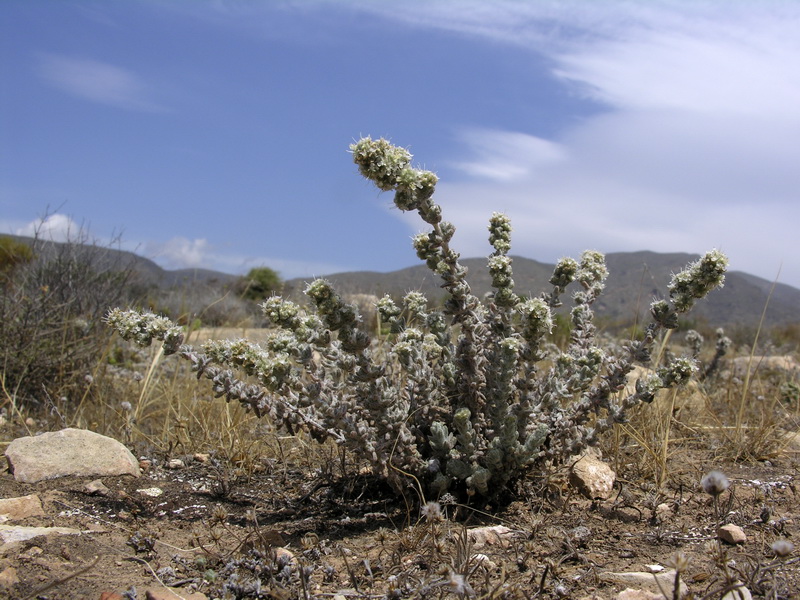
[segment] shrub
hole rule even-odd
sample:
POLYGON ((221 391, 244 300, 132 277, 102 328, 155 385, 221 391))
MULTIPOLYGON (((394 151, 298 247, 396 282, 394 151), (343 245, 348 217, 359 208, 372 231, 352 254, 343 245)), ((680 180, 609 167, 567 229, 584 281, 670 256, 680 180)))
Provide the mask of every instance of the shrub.
POLYGON ((29 245, 8 236, 2 236, 0 239, 0 285, 6 285, 9 281, 11 276, 18 266, 28 263, 33 259, 33 251, 29 245))
POLYGON ((282 283, 280 277, 276 271, 267 267, 251 268, 247 275, 243 277, 238 286, 240 295, 247 300, 256 301, 262 301, 274 293, 280 291, 282 283))
POLYGON ((85 233, 81 231, 66 243, 47 242, 37 235, 28 243, 18 241, 3 248, 13 248, 13 255, 25 259, 13 261, 13 268, 5 269, 0 298, 0 347, 2 351, 0 373, 6 394, 12 394, 24 405, 38 405, 47 395, 56 398, 67 396, 76 385, 83 385, 104 348, 108 333, 103 324, 103 317, 110 303, 119 303, 127 300, 132 266, 124 263, 124 255, 89 242, 85 233))
POLYGON ((678 317, 723 281, 728 259, 715 249, 672 278, 667 299, 652 302, 652 319, 640 338, 616 353, 603 350, 597 343, 592 306, 602 291, 607 272, 602 253, 585 251, 580 259, 560 259, 550 280, 552 291, 534 299, 515 295, 510 252, 510 220, 495 212, 489 221, 489 241, 494 250, 488 260, 494 291, 483 303, 472 294, 458 254, 449 246, 456 227, 442 219, 441 208, 431 200, 438 178, 432 173, 410 167, 410 153, 385 141, 365 138, 350 147, 361 173, 384 191, 395 191, 394 202, 403 211, 415 210, 432 229, 412 240, 419 258, 440 277, 448 296, 441 310, 431 310, 424 295, 410 291, 399 305, 386 296, 378 302, 378 312, 391 331, 383 348, 360 328, 356 305, 348 304, 323 278, 310 283, 305 291, 312 305, 308 308, 276 296, 261 305, 268 320, 278 329, 262 347, 244 340, 206 342, 200 351, 182 344, 182 331, 168 320, 149 313, 112 309, 107 320, 124 337, 145 345, 160 339, 166 350, 189 360, 198 377, 210 379, 217 395, 240 402, 290 429, 303 428, 318 440, 331 439, 370 463, 374 472, 399 490, 414 480, 435 497, 447 491, 494 498, 530 471, 547 469, 597 442, 598 435, 624 420, 631 406, 652 401, 656 390, 685 383, 697 368, 692 357, 674 358, 645 379, 637 380, 634 394, 620 394, 635 362, 647 364, 660 332, 677 327, 678 317), (553 309, 561 305, 567 287, 577 283, 572 299, 570 340, 566 348, 547 356, 544 341, 554 325, 553 309))

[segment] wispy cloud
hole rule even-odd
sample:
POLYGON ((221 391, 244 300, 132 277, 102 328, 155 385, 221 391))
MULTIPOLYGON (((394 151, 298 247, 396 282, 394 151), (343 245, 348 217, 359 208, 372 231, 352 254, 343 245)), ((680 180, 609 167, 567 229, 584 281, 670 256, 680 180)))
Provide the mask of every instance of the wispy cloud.
POLYGON ((470 128, 459 132, 460 141, 468 146, 474 155, 467 160, 453 162, 453 166, 470 175, 502 181, 511 181, 530 176, 538 169, 561 162, 566 159, 566 150, 562 145, 531 135, 517 132, 497 131, 488 129, 470 128))
POLYGON ((71 57, 51 54, 42 54, 39 63, 39 74, 49 84, 67 93, 87 100, 128 110, 158 112, 166 109, 154 100, 152 90, 141 78, 131 71, 108 63, 86 58, 71 57))
POLYGON ((178 236, 163 242, 149 241, 143 244, 143 255, 147 257, 168 269, 193 268, 208 268, 213 259, 214 250, 206 239, 190 239, 178 236))
POLYGON ((416 26, 441 29, 517 46, 546 57, 552 65, 551 74, 575 94, 607 108, 572 123, 546 140, 532 132, 473 129, 455 132, 469 154, 453 160, 472 180, 464 183, 443 181, 436 195, 460 230, 456 235, 466 255, 486 253, 486 218, 495 205, 511 214, 517 233, 516 252, 547 259, 591 245, 603 250, 701 251, 715 245, 731 253, 733 268, 771 275, 783 260, 783 276, 794 283, 800 280, 790 224, 800 221, 800 110, 800 36, 800 3, 728 1, 579 2, 447 1, 426 4, 425 10, 356 0, 350 5, 416 26))

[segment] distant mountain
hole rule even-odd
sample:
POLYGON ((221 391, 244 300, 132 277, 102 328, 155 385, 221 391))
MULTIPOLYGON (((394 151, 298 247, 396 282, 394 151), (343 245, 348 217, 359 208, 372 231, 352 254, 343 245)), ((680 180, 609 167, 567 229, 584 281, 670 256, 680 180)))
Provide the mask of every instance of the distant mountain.
MULTIPOLYGON (((100 270, 120 270, 130 268, 137 274, 136 283, 146 286, 165 288, 203 284, 209 285, 229 283, 236 280, 240 276, 204 269, 196 268, 172 270, 164 269, 151 260, 129 251, 89 244, 81 245, 72 244, 91 256, 92 263, 100 270)), ((40 253, 50 254, 54 255, 68 247, 66 243, 39 240, 29 237, 0 233, 0 237, 8 237, 32 246, 36 244, 40 253)))
MULTIPOLYGON (((632 324, 638 312, 640 322, 646 315, 650 302, 666 293, 671 276, 700 256, 684 253, 660 253, 641 251, 606 254, 609 273, 606 290, 596 304, 596 315, 609 323, 632 324)), ((739 328, 753 328, 757 326, 769 298, 764 324, 768 328, 800 322, 800 290, 784 284, 775 284, 756 276, 738 271, 727 273, 724 289, 714 291, 704 300, 699 302, 689 316, 712 327, 739 328)), ((445 294, 436 275, 421 264, 390 272, 361 271, 331 274, 325 277, 343 294, 365 294, 401 296, 412 290, 422 291, 431 301, 442 299, 445 294)), ((138 276, 137 283, 160 288, 225 285, 236 280, 240 276, 204 269, 165 270, 152 261, 132 252, 87 246, 100 268, 109 269, 131 266, 138 276)), ((535 296, 546 290, 554 265, 520 257, 512 257, 516 293, 535 296)), ((491 282, 485 258, 471 258, 460 261, 468 268, 468 280, 473 292, 480 297, 491 291, 491 282)), ((310 278, 297 278, 285 281, 285 294, 299 296, 310 278)), ((54 251, 64 244, 49 242, 42 247, 54 251)), ((8 236, 32 245, 32 238, 8 236)))
MULTIPOLYGON (((596 314, 609 322, 632 323, 638 312, 640 321, 646 314, 652 299, 663 297, 673 274, 700 256, 684 253, 660 253, 642 251, 606 254, 609 275, 605 291, 596 304, 596 314)), ((705 300, 698 302, 688 318, 704 322, 711 327, 757 327, 772 287, 772 282, 738 271, 727 273, 724 287, 711 293, 705 300)), ((332 274, 326 277, 342 293, 362 293, 366 294, 400 296, 411 290, 421 291, 433 300, 444 296, 439 279, 423 264, 387 273, 365 271, 332 274)), ((555 265, 520 257, 513 257, 513 269, 516 293, 534 296, 552 288, 547 284, 555 265)), ((800 322, 800 290, 784 284, 775 285, 765 316, 765 326, 770 327, 800 322)), ((468 280, 473 292, 480 297, 491 290, 491 281, 485 258, 473 258, 460 261, 469 269, 468 280)), ((297 278, 286 282, 287 289, 296 293, 301 290, 309 279, 297 278)))

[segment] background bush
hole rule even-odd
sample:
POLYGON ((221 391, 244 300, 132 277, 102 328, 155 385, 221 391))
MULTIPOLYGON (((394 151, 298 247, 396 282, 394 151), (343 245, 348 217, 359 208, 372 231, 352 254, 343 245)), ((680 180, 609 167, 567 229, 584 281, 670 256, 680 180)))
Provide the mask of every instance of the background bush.
POLYGON ((102 318, 109 304, 127 303, 136 292, 131 265, 124 262, 124 255, 92 242, 84 231, 80 231, 67 242, 59 243, 44 240, 38 234, 31 240, 26 241, 6 236, 0 239, 0 372, 5 401, 11 396, 17 405, 40 406, 47 398, 68 399, 91 382, 91 374, 109 339, 107 330, 103 325, 102 318))

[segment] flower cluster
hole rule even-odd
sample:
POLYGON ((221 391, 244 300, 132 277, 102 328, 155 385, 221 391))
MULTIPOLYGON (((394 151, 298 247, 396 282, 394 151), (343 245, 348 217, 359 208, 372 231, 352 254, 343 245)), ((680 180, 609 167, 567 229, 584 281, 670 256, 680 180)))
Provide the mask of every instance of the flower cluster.
POLYGON ((181 345, 181 330, 159 316, 114 310, 107 319, 125 338, 147 345, 155 338, 190 362, 199 377, 209 378, 217 395, 236 401, 292 431, 302 427, 318 440, 331 439, 370 464, 374 473, 398 489, 420 483, 435 499, 447 494, 496 496, 533 469, 546 469, 595 443, 600 433, 627 419, 627 412, 638 403, 651 401, 658 389, 684 384, 697 368, 692 357, 673 358, 648 376, 638 380, 632 393, 622 391, 635 363, 648 364, 658 337, 664 330, 677 327, 677 316, 723 281, 727 258, 715 250, 673 277, 668 299, 652 303, 652 320, 643 337, 615 353, 600 346, 593 321, 593 305, 603 291, 608 273, 602 253, 587 250, 579 259, 561 258, 549 281, 553 288, 539 297, 522 297, 515 293, 511 256, 511 225, 508 216, 494 212, 490 219, 488 240, 493 250, 487 261, 494 291, 481 301, 471 291, 459 254, 450 247, 455 227, 442 219, 441 207, 432 200, 437 178, 433 173, 411 167, 411 153, 382 140, 362 139, 350 148, 361 173, 383 191, 393 191, 397 208, 416 212, 431 229, 412 238, 418 257, 440 278, 446 297, 442 307, 434 310, 422 294, 412 291, 400 300, 384 296, 376 305, 382 326, 376 340, 362 330, 357 306, 345 302, 329 282, 319 279, 305 289, 310 305, 302 306, 280 297, 269 298, 260 306, 275 330, 261 346, 244 340, 206 342, 200 350, 181 345), (570 341, 563 351, 548 344, 556 310, 573 283, 570 341))

